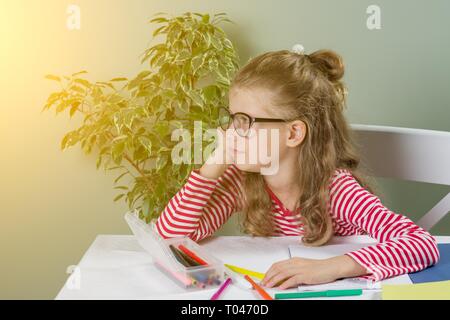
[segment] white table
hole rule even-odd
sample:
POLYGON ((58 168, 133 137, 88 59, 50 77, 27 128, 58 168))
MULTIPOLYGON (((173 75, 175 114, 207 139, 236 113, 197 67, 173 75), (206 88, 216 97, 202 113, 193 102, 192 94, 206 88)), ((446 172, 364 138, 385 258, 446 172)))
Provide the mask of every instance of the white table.
MULTIPOLYGON (((129 235, 99 235, 92 244, 83 257, 58 294, 56 299, 195 299, 209 299, 216 289, 203 290, 194 292, 186 292, 153 266, 151 256, 141 248, 133 236, 129 235)), ((227 263, 249 268, 255 265, 255 261, 267 261, 264 265, 259 264, 256 270, 263 271, 269 267, 273 262, 289 258, 288 245, 295 244, 300 240, 297 236, 275 237, 218 236, 199 242, 218 258, 227 263)), ((222 294, 221 299, 235 300, 244 299, 260 299, 257 293, 252 290, 246 290, 232 285, 222 294)), ((362 296, 333 298, 336 299, 380 299, 381 295, 380 290, 365 290, 362 296)), ((407 275, 403 275, 382 281, 385 283, 396 283, 401 284, 412 283, 407 275)), ((351 237, 337 237, 338 241, 346 241, 351 242, 366 241, 371 238, 365 236, 355 236, 351 237)), ((437 240, 441 243, 450 243, 450 236, 437 236, 437 240)), ((281 291, 278 289, 268 289, 269 295, 281 291)), ((296 288, 283 291, 284 292, 296 292, 296 288)))

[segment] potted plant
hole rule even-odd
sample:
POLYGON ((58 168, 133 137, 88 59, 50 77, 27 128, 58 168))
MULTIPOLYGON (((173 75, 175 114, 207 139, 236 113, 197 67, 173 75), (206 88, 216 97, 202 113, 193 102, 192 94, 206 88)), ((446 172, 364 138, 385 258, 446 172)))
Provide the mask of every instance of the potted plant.
POLYGON ((179 190, 194 167, 193 154, 189 163, 174 164, 171 158, 171 150, 178 143, 171 138, 173 130, 182 128, 193 132, 195 121, 201 121, 203 130, 217 127, 218 107, 226 103, 230 81, 239 66, 236 49, 219 26, 220 22, 231 22, 224 13, 215 14, 212 18, 207 14, 185 12, 182 16, 173 17, 165 13, 157 13, 150 22, 158 25, 153 34, 154 38, 164 36, 164 41, 145 49, 141 63, 147 62, 149 67, 130 79, 119 77, 106 81, 93 82, 86 79, 86 70, 67 76, 46 75, 46 78, 59 82, 60 90, 49 95, 43 110, 54 108, 57 115, 66 110, 71 118, 77 114, 82 116, 82 125, 69 132, 62 139, 60 148, 65 149, 78 144, 86 154, 97 152, 97 169, 103 167, 106 172, 111 170, 116 173, 115 188, 120 192, 113 201, 124 200, 130 209, 138 210, 140 217, 148 221, 158 216, 172 196, 179 190))

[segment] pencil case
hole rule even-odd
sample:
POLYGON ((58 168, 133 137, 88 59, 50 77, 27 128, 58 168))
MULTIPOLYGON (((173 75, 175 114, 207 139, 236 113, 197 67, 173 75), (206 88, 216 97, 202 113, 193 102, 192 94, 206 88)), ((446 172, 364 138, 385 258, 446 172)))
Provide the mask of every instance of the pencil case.
POLYGON ((130 211, 125 214, 125 219, 140 245, 152 256, 154 265, 163 273, 181 287, 187 290, 195 290, 208 289, 217 286, 223 282, 225 277, 224 263, 187 236, 165 239, 158 233, 154 222, 152 221, 148 224, 138 217, 138 211, 130 211), (188 266, 183 265, 175 255, 173 249, 174 248, 182 248, 207 265, 188 266))

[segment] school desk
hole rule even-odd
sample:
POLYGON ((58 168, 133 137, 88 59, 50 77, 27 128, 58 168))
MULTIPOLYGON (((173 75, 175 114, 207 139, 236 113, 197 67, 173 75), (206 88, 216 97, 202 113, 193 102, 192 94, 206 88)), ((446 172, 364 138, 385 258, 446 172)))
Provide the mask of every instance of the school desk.
MULTIPOLYGON (((192 292, 186 292, 170 279, 153 266, 151 256, 141 248, 133 236, 129 235, 98 235, 75 268, 58 294, 55 299, 209 299, 218 288, 192 292)), ((300 239, 296 236, 274 237, 270 238, 238 236, 214 236, 199 242, 225 263, 231 264, 258 271, 265 272, 273 262, 290 258, 288 246, 297 244, 300 239)), ((251 290, 246 290, 231 284, 221 296, 221 299, 233 300, 244 299, 260 299, 257 293, 251 290)), ((363 295, 359 296, 332 298, 335 299, 381 299, 381 293, 380 289, 364 290, 363 295)), ((333 237, 337 243, 354 243, 370 241, 375 241, 367 236, 333 237)), ((382 281, 388 284, 407 284, 411 283, 407 274, 382 281)), ((437 236, 438 243, 450 243, 450 236, 437 236)), ((267 289, 267 292, 273 296, 280 289, 267 289)), ((297 292, 296 287, 282 292, 297 292)))

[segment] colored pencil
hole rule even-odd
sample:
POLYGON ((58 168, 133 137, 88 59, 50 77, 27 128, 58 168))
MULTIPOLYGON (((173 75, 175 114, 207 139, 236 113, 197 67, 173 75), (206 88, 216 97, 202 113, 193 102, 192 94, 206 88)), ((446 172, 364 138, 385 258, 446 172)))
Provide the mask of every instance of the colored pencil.
POLYGON ((201 266, 201 264, 194 259, 183 251, 177 248, 176 249, 178 250, 179 254, 183 256, 184 260, 185 260, 193 267, 197 266, 201 266))
POLYGON ((225 271, 225 272, 229 277, 233 279, 233 284, 235 284, 239 287, 247 290, 252 288, 252 285, 247 281, 243 278, 242 274, 237 273, 227 267, 225 271))
POLYGON ((361 295, 362 293, 362 289, 350 289, 348 290, 338 290, 316 291, 301 292, 283 293, 276 293, 275 295, 275 299, 292 299, 300 298, 323 297, 333 297, 348 296, 352 296, 361 295))
POLYGON ((244 275, 248 275, 256 278, 260 280, 262 280, 266 274, 258 272, 250 270, 235 266, 227 264, 224 265, 233 271, 244 275))
POLYGON ((210 300, 217 300, 227 286, 231 283, 232 279, 231 278, 227 278, 222 284, 218 290, 213 294, 210 300))
POLYGON ((207 265, 207 262, 202 259, 192 251, 188 249, 188 248, 181 244, 178 247, 181 251, 190 257, 197 262, 202 265, 207 265))
POLYGON ((180 262, 183 266, 187 267, 189 267, 191 266, 184 258, 181 254, 179 250, 172 245, 169 245, 169 247, 173 254, 179 263, 180 262))
POLYGON ((245 279, 251 283, 254 289, 258 291, 258 293, 264 298, 262 299, 269 300, 273 300, 273 299, 264 289, 254 282, 255 281, 248 276, 249 275, 244 275, 245 279))

